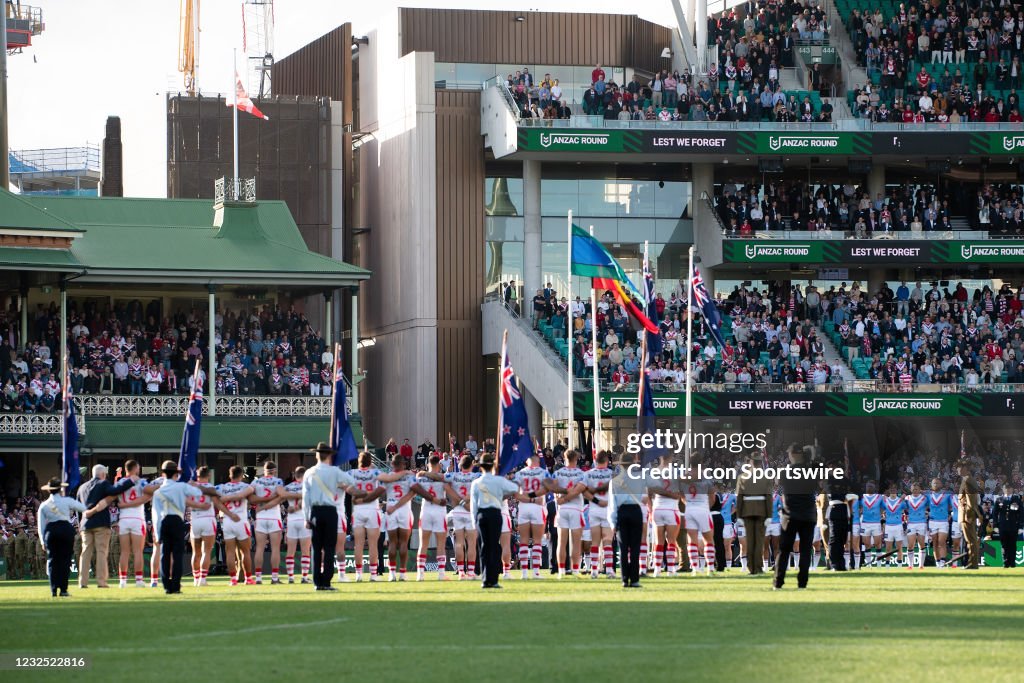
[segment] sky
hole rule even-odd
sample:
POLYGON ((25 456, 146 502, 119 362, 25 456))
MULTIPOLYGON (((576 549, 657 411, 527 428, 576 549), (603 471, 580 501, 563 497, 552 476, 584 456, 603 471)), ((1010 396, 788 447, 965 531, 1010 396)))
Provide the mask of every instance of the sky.
MULTIPOLYGON (((68 147, 102 143, 106 118, 111 115, 121 116, 124 151, 124 183, 127 196, 158 197, 166 196, 166 93, 183 90, 182 76, 178 71, 179 0, 25 0, 25 4, 41 7, 46 29, 24 53, 8 57, 9 134, 11 150, 68 147)), ((400 6, 531 11, 536 0, 520 3, 497 0, 461 1, 457 0, 356 2, 348 0, 275 0, 274 55, 279 59, 349 20, 356 36, 372 28, 380 14, 400 6)), ((242 49, 241 0, 201 0, 201 33, 197 75, 199 90, 211 94, 230 91, 232 48, 242 49)), ((546 10, 620 13, 624 10, 669 26, 673 20, 670 0, 635 0, 625 5, 619 0, 556 0, 547 4, 546 10)))

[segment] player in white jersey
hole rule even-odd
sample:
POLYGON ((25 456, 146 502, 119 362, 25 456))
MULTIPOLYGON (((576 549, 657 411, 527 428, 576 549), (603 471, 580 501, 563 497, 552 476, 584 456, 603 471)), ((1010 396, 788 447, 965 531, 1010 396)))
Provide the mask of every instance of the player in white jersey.
MULTIPOLYGON (((678 548, 677 541, 682 520, 679 508, 679 502, 682 496, 676 479, 670 480, 658 480, 658 486, 649 487, 648 491, 652 501, 651 522, 654 528, 654 576, 658 577, 664 567, 671 574, 675 574, 678 567, 677 552, 678 548)), ((670 455, 661 455, 657 467, 664 468, 672 465, 674 458, 670 455)))
MULTIPOLYGON (((118 528, 120 550, 119 565, 119 587, 126 588, 130 559, 133 561, 136 587, 144 587, 144 558, 143 554, 146 536, 145 503, 152 497, 143 492, 147 482, 140 478, 133 487, 121 493, 116 500, 119 511, 118 528)), ((125 477, 139 477, 140 465, 134 460, 128 460, 124 467, 125 477)))
POLYGON ((409 469, 408 458, 397 454, 392 461, 393 472, 379 475, 378 481, 385 486, 387 499, 386 515, 386 529, 388 537, 389 581, 405 580, 408 558, 408 548, 413 522, 411 503, 413 496, 418 495, 429 501, 443 506, 443 498, 436 498, 416 482, 416 474, 409 469), (396 575, 396 561, 398 570, 396 575))
POLYGON ((527 579, 530 574, 531 564, 533 578, 541 578, 542 549, 547 521, 545 498, 553 482, 550 474, 546 468, 541 465, 541 456, 539 450, 534 450, 525 467, 516 472, 513 478, 519 487, 518 502, 519 562, 522 578, 527 579))
POLYGON ((429 547, 432 542, 435 544, 438 576, 438 580, 445 581, 445 569, 447 561, 446 544, 448 533, 446 501, 450 498, 459 499, 451 485, 444 481, 441 469, 441 457, 435 453, 428 458, 427 472, 421 473, 417 480, 419 485, 433 496, 440 504, 424 499, 420 510, 419 527, 419 545, 417 557, 417 581, 422 581, 424 578, 429 547))
MULTIPOLYGON (((216 497, 204 494, 200 496, 189 496, 188 505, 190 509, 190 537, 192 544, 192 568, 194 586, 206 586, 216 537, 216 510, 224 508, 216 497)), ((203 465, 196 470, 196 481, 199 486, 209 486, 210 468, 203 465)))
MULTIPOLYGON (((281 506, 284 483, 277 475, 276 463, 272 461, 265 461, 263 475, 254 479, 251 484, 254 491, 252 503, 255 511, 255 583, 261 586, 264 564, 264 549, 269 540, 270 547, 271 584, 281 584, 279 574, 281 539, 283 532, 283 525, 281 515, 281 506)), ((344 539, 343 533, 338 534, 344 539)), ((342 513, 339 520, 344 518, 342 513)))
POLYGON ((244 471, 241 466, 232 466, 229 471, 229 482, 216 486, 221 495, 220 501, 225 507, 221 522, 231 586, 235 586, 239 583, 238 566, 238 555, 241 555, 241 567, 246 585, 256 585, 252 575, 251 552, 251 531, 248 521, 248 513, 249 497, 255 493, 253 487, 242 481, 244 471))
POLYGON ((296 546, 300 548, 300 568, 301 572, 300 583, 305 584, 312 583, 309 577, 310 567, 310 556, 312 531, 306 527, 302 501, 302 480, 306 467, 298 466, 293 473, 293 480, 283 487, 281 497, 286 506, 286 554, 285 559, 286 571, 289 584, 294 584, 295 556, 296 546))
MULTIPOLYGON (((368 551, 370 581, 376 581, 381 570, 378 549, 378 542, 384 521, 378 498, 353 504, 352 515, 352 528, 354 547, 355 581, 362 581, 364 546, 368 551)), ((355 489, 369 495, 375 493, 379 495, 384 493, 378 482, 381 472, 372 466, 372 455, 366 451, 359 454, 358 469, 349 472, 356 482, 355 489)))
MULTIPOLYGON (((688 538, 688 554, 692 571, 696 574, 699 570, 700 554, 702 550, 708 575, 715 573, 716 555, 713 532, 713 524, 710 512, 709 499, 716 494, 714 483, 709 479, 695 477, 680 481, 683 494, 686 533, 688 538)), ((693 453, 690 457, 691 472, 695 473, 704 460, 701 453, 693 453)))
POLYGON ((459 464, 459 471, 447 474, 445 478, 459 498, 459 502, 455 503, 450 514, 453 532, 456 563, 460 580, 464 580, 476 577, 477 543, 478 530, 470 512, 470 492, 473 481, 481 476, 479 472, 473 472, 474 459, 472 455, 464 454, 459 464))
POLYGON ((583 494, 586 490, 586 473, 577 467, 579 453, 573 449, 565 452, 566 466, 556 471, 554 475, 555 485, 554 492, 561 494, 556 498, 557 508, 556 527, 558 531, 557 561, 559 578, 563 578, 566 572, 567 543, 570 547, 569 558, 571 565, 571 574, 578 576, 580 567, 582 534, 585 524, 583 509, 583 494))
POLYGON ((598 452, 595 461, 595 467, 587 472, 586 482, 588 493, 592 497, 589 507, 589 520, 591 531, 591 577, 597 579, 602 567, 607 578, 615 578, 613 548, 614 529, 609 519, 608 498, 607 492, 609 484, 615 472, 609 465, 611 453, 602 450, 598 452))

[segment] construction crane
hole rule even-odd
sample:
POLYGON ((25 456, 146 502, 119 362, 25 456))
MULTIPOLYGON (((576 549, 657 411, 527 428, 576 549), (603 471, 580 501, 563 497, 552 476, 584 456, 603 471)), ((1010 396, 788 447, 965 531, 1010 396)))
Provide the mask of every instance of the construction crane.
POLYGON ((200 0, 180 0, 179 33, 179 55, 178 70, 183 73, 185 90, 191 96, 196 95, 197 85, 196 76, 200 42, 200 0))
POLYGON ((263 98, 271 93, 271 69, 273 65, 274 7, 274 0, 243 0, 242 6, 243 36, 243 51, 246 59, 247 85, 248 92, 258 98, 263 98))
POLYGON ((32 38, 41 34, 45 28, 41 8, 25 5, 19 0, 5 0, 4 7, 6 18, 6 49, 9 54, 15 54, 32 45, 32 38))

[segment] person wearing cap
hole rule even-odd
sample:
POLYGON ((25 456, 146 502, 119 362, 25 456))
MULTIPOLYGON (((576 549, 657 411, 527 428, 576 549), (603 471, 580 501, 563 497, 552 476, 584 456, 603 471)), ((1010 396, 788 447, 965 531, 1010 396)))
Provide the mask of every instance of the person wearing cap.
MULTIPOLYGON (((736 516, 743 520, 747 538, 747 569, 750 575, 758 575, 763 573, 763 565, 761 560, 764 551, 765 533, 765 519, 772 517, 772 482, 763 477, 755 481, 751 472, 740 477, 737 482, 736 495, 736 516)), ((763 465, 762 453, 753 450, 749 455, 748 463, 756 469, 763 465)))
MULTIPOLYGON (((780 515, 782 532, 779 555, 775 563, 774 590, 780 590, 784 584, 790 556, 793 551, 795 541, 799 540, 799 546, 802 551, 798 553, 798 589, 804 589, 807 585, 811 558, 813 554, 813 531, 817 520, 816 493, 819 486, 817 481, 785 475, 780 480, 782 495, 782 506, 780 515)), ((800 467, 809 465, 811 446, 801 448, 794 443, 788 450, 789 461, 793 466, 800 467)), ((840 541, 840 557, 843 541, 840 541)), ((847 504, 844 498, 842 505, 847 504)))
POLYGON ((212 505, 208 502, 200 504, 190 502, 189 497, 200 498, 207 494, 216 498, 220 495, 215 488, 209 487, 200 488, 178 480, 180 469, 174 461, 168 460, 163 463, 161 470, 164 475, 163 482, 153 494, 152 504, 154 538, 160 545, 160 562, 162 583, 166 594, 176 594, 181 592, 181 579, 183 572, 183 559, 185 547, 185 511, 187 507, 206 509, 212 505))
POLYGON ((963 569, 978 570, 980 557, 980 545, 977 522, 981 514, 980 495, 983 489, 972 476, 970 462, 964 458, 958 464, 959 473, 961 477, 958 499, 960 512, 959 516, 962 533, 967 546, 968 560, 963 569))
POLYGON ((515 483, 494 474, 495 456, 487 452, 482 457, 479 465, 484 474, 472 483, 470 491, 470 509, 472 518, 476 521, 482 543, 481 558, 483 573, 483 589, 500 588, 498 580, 503 568, 502 564, 500 538, 503 526, 502 511, 502 499, 516 495, 518 487, 515 483))
POLYGON ((620 457, 618 470, 609 483, 608 497, 609 520, 618 535, 622 573, 623 588, 639 588, 641 545, 644 538, 644 509, 643 498, 648 492, 648 483, 645 470, 641 468, 631 467, 635 462, 633 454, 623 453, 620 457))
MULTIPOLYGON (((106 588, 109 572, 109 554, 112 531, 112 523, 110 514, 105 508, 85 522, 81 527, 82 551, 79 560, 79 588, 88 587, 89 568, 95 555, 95 574, 98 588, 106 588)), ((101 500, 117 496, 133 487, 138 480, 137 476, 126 478, 116 485, 112 484, 107 478, 108 468, 101 464, 95 464, 92 469, 92 478, 80 486, 77 492, 78 501, 87 508, 95 507, 101 500)))
POLYGON ((50 496, 39 508, 37 513, 38 529, 38 536, 48 555, 47 566, 51 592, 53 596, 69 597, 68 588, 75 532, 71 522, 71 513, 82 513, 87 520, 107 508, 110 499, 102 498, 91 509, 73 498, 64 495, 64 484, 56 477, 40 490, 49 492, 50 496))
POLYGON ((338 534, 338 509, 335 504, 335 497, 342 491, 349 493, 355 503, 368 496, 355 489, 356 481, 352 476, 333 465, 334 449, 323 441, 310 451, 316 454, 317 463, 304 472, 302 483, 303 511, 307 528, 312 529, 312 564, 314 585, 317 591, 337 591, 336 587, 331 586, 335 568, 335 552, 338 534))

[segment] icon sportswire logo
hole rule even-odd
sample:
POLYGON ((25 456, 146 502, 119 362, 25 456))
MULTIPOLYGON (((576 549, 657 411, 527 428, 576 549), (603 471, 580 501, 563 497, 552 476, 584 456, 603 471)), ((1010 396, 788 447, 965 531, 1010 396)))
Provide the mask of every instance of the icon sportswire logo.
POLYGON ((941 410, 943 403, 942 399, 908 399, 886 398, 862 398, 862 408, 865 413, 871 414, 879 410, 904 411, 934 411, 941 410))
POLYGON ((771 135, 769 138, 769 148, 773 151, 778 151, 782 149, 799 149, 812 148, 831 149, 838 148, 840 139, 839 136, 811 136, 789 135, 771 135))
POLYGON ((540 143, 542 148, 549 148, 554 145, 596 146, 595 147, 607 146, 610 141, 610 135, 606 134, 562 134, 554 133, 546 134, 542 133, 540 136, 540 143))
POLYGON ((1013 151, 1018 148, 1024 147, 1024 135, 1004 135, 1003 137, 1002 146, 1004 150, 1008 152, 1013 151))
POLYGON ((776 256, 795 257, 806 257, 810 255, 810 244, 769 245, 753 244, 749 244, 744 246, 744 254, 747 259, 752 260, 762 257, 776 256))

